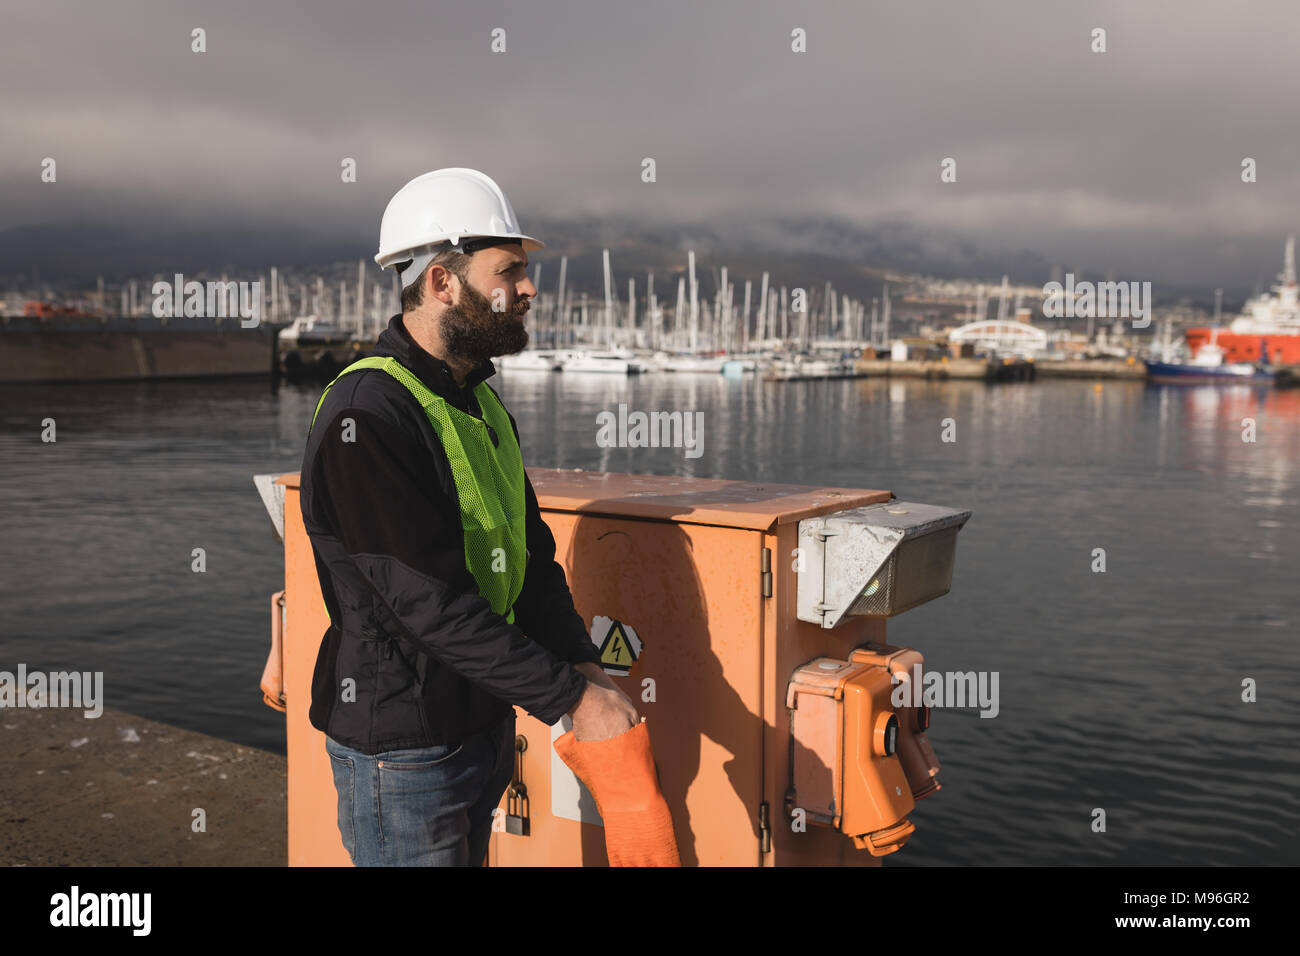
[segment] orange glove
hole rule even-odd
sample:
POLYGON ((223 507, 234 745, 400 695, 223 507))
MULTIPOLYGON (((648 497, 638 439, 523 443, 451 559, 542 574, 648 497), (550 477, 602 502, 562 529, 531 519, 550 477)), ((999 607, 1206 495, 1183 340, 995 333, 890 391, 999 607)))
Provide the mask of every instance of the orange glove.
POLYGON ((570 730, 554 741, 555 751, 593 795, 604 824, 609 866, 681 866, 671 816, 660 788, 646 725, 643 721, 618 737, 597 741, 578 741, 570 730))

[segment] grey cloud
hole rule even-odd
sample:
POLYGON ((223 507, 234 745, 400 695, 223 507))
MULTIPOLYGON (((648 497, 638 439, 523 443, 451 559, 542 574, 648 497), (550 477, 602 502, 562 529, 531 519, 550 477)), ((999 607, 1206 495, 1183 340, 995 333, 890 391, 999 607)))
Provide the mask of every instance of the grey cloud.
POLYGON ((0 59, 0 236, 24 227, 114 230, 128 241, 180 231, 277 239, 289 256, 296 237, 372 246, 383 206, 402 181, 445 164, 480 167, 502 182, 522 218, 604 216, 634 236, 641 222, 703 224, 783 217, 902 223, 984 245, 1156 280, 1247 284, 1269 275, 1300 205, 1299 133, 1290 119, 1300 12, 1288 2, 1222 3, 788 3, 406 2, 42 3, 7 8, 0 59), (38 167, 46 155, 58 160, 59 183, 41 184, 38 167), (208 53, 190 53, 189 33, 197 25, 207 30, 208 53), (938 163, 956 157, 958 183, 939 184, 938 163), (340 183, 342 157, 359 161, 359 183, 340 183), (1109 53, 1088 52, 1093 27, 1107 29, 1109 53), (1243 156, 1259 161, 1259 183, 1239 181, 1243 156), (508 53, 489 53, 489 30, 506 29, 508 53), (658 183, 639 182, 643 156, 657 159, 658 183), (789 52, 794 27, 808 30, 808 54, 789 52))

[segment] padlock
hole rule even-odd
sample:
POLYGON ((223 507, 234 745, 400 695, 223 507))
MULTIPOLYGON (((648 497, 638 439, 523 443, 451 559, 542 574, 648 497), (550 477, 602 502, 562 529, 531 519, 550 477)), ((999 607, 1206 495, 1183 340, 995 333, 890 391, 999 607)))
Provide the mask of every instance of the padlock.
POLYGON ((514 835, 529 836, 528 798, 522 786, 517 787, 512 785, 508 790, 507 803, 507 811, 505 819, 505 832, 514 835))
POLYGON ((505 832, 514 835, 529 836, 529 802, 526 787, 522 780, 522 754, 527 748, 527 740, 522 734, 515 737, 515 768, 513 778, 507 792, 505 832))

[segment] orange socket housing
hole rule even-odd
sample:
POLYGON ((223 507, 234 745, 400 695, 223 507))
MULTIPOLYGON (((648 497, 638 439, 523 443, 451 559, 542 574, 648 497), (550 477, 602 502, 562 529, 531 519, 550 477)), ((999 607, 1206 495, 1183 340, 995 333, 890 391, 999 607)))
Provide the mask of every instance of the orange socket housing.
MULTIPOLYGON (((941 789, 936 778, 941 768, 925 730, 928 725, 928 707, 914 705, 920 694, 914 697, 911 686, 905 686, 905 704, 893 706, 898 722, 899 735, 897 753, 914 799, 918 800, 941 789)), ((899 684, 892 685, 895 692, 904 681, 910 683, 923 668, 924 657, 915 649, 894 647, 882 644, 868 644, 853 651, 849 660, 882 668, 898 678, 899 684)))
POLYGON ((900 737, 899 720, 889 700, 894 687, 888 668, 866 661, 817 658, 796 670, 786 690, 792 730, 792 779, 786 812, 802 809, 815 821, 829 824, 852 838, 855 846, 877 857, 900 850, 915 829, 906 816, 915 806, 910 786, 896 751, 900 737))

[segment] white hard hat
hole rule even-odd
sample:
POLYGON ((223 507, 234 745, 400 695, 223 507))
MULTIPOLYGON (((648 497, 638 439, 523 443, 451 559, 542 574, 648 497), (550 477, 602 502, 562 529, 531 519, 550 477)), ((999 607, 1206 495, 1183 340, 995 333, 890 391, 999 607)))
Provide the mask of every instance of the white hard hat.
POLYGON ((503 191, 490 177, 474 169, 454 167, 435 170, 411 180, 396 193, 386 207, 381 223, 379 251, 374 260, 382 268, 408 260, 414 260, 403 273, 404 287, 415 281, 436 253, 439 245, 449 242, 458 248, 468 239, 491 238, 520 241, 525 250, 544 249, 544 243, 522 233, 512 208, 503 191))

